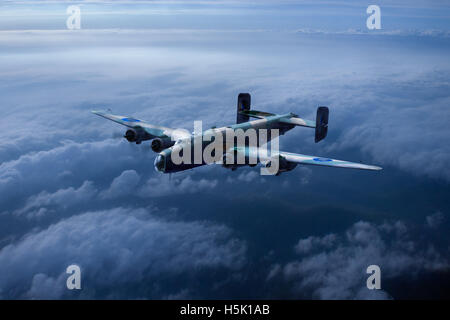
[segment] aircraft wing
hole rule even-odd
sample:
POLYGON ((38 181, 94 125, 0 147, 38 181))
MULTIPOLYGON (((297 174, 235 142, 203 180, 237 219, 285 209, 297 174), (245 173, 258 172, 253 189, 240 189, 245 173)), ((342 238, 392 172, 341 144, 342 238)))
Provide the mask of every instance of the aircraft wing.
POLYGON ((299 164, 313 165, 335 167, 342 168, 346 168, 368 170, 381 170, 382 168, 377 166, 369 165, 341 160, 320 157, 300 154, 285 152, 279 152, 280 156, 284 158, 288 162, 299 164))
POLYGON ((149 134, 154 137, 164 138, 169 137, 175 140, 186 138, 191 136, 186 130, 178 129, 173 129, 161 126, 152 125, 142 120, 131 117, 110 114, 103 111, 92 111, 92 113, 130 128, 136 129, 140 129, 145 131, 149 134))
POLYGON ((377 171, 382 169, 381 167, 359 163, 315 156, 299 154, 281 151, 271 156, 267 154, 268 152, 261 153, 258 148, 248 147, 237 147, 227 151, 229 153, 233 152, 237 152, 243 154, 248 157, 252 157, 257 159, 263 165, 267 164, 275 157, 279 156, 281 162, 289 163, 293 164, 312 165, 324 166, 340 168, 346 168, 366 170, 373 170, 377 171))

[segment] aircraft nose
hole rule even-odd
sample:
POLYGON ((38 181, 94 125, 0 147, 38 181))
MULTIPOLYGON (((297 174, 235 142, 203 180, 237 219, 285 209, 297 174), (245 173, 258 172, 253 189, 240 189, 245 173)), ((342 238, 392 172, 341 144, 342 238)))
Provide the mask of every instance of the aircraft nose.
POLYGON ((155 159, 154 163, 154 167, 157 172, 164 172, 165 166, 165 160, 163 155, 159 154, 155 159))

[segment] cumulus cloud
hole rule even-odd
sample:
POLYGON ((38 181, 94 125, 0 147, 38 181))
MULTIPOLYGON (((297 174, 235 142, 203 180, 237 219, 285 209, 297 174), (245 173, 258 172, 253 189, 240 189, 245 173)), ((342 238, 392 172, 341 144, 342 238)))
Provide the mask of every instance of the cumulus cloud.
POLYGON ((113 180, 109 188, 101 193, 100 196, 105 199, 109 199, 128 195, 132 194, 136 192, 135 188, 136 188, 140 180, 139 174, 134 170, 125 170, 117 177, 113 180))
POLYGON ((196 193, 202 191, 208 192, 215 188, 218 183, 218 179, 211 179, 201 178, 197 180, 193 179, 190 175, 179 177, 160 176, 158 177, 153 177, 149 179, 139 192, 140 197, 148 197, 152 198, 157 197, 168 196, 180 194, 187 194, 196 193))
POLYGON ((177 294, 188 286, 190 282, 183 282, 166 292, 161 288, 154 292, 142 290, 141 282, 158 284, 158 278, 170 275, 172 277, 182 274, 190 274, 193 278, 207 268, 222 268, 238 270, 245 261, 246 244, 232 237, 231 231, 223 226, 197 222, 180 222, 160 220, 144 209, 131 209, 117 208, 106 211, 89 212, 63 220, 44 230, 27 234, 21 241, 4 247, 0 252, 0 294, 2 298, 66 298, 77 297, 70 291, 65 289, 66 267, 74 263, 79 265, 82 270, 82 290, 79 297, 137 297, 145 292, 149 297, 163 295, 177 294), (130 287, 136 286, 136 291, 127 296, 119 290, 125 284, 130 287))
POLYGON ((439 71, 409 73, 401 77, 395 76, 389 79, 380 78, 381 83, 372 84, 362 81, 357 88, 353 86, 346 94, 340 95, 331 111, 339 117, 336 124, 337 128, 341 133, 337 141, 328 148, 328 152, 357 148, 367 155, 371 156, 376 163, 392 166, 414 174, 450 181, 450 168, 446 165, 450 158, 450 147, 444 142, 450 134, 450 130, 444 119, 448 116, 449 110, 443 106, 450 103, 450 97, 447 93, 449 88, 448 78, 439 71))
POLYGON ((302 185, 306 185, 309 183, 313 173, 311 168, 309 168, 301 166, 297 166, 294 170, 298 170, 297 171, 300 176, 300 182, 302 185))
POLYGON ((69 183, 78 183, 89 179, 94 180, 103 176, 106 172, 113 173, 130 166, 139 166, 152 161, 147 152, 142 152, 137 148, 132 149, 124 142, 119 142, 113 139, 109 139, 96 142, 79 143, 68 141, 63 145, 49 150, 24 155, 17 159, 0 164, 0 191, 3 196, 1 202, 5 206, 10 199, 19 199, 47 188, 50 193, 69 183))
POLYGON ((247 172, 242 172, 237 178, 239 181, 250 182, 257 178, 257 177, 261 175, 258 172, 254 171, 245 171, 247 172))
POLYGON ((13 214, 19 215, 25 215, 29 218, 38 218, 53 211, 51 208, 56 207, 64 209, 70 207, 76 206, 91 200, 97 195, 98 191, 91 181, 86 181, 77 189, 70 187, 65 189, 61 189, 53 193, 43 191, 36 195, 29 198, 23 207, 13 212, 13 214))
POLYGON ((299 240, 299 241, 295 247, 295 251, 300 254, 302 254, 310 252, 313 248, 315 249, 318 247, 322 247, 326 249, 332 247, 337 240, 337 235, 335 234, 330 234, 323 237, 319 237, 311 236, 305 239, 303 239, 299 240))
POLYGON ((374 264, 381 267, 382 280, 395 278, 405 274, 409 276, 422 272, 445 271, 450 270, 450 262, 448 258, 448 252, 438 250, 432 243, 423 243, 414 240, 413 233, 403 222, 385 223, 378 225, 367 222, 361 221, 351 226, 343 235, 329 234, 322 237, 311 236, 300 240, 294 248, 300 259, 288 263, 283 266, 276 265, 269 271, 268 280, 280 275, 293 284, 293 291, 305 298, 334 299, 387 299, 392 297, 388 292, 381 290, 370 290, 366 288, 366 281, 368 276, 366 272, 367 267, 374 264))
POLYGON ((444 216, 442 212, 439 211, 431 215, 426 217, 426 223, 429 228, 433 228, 433 229, 437 228, 441 225, 444 220, 444 216))

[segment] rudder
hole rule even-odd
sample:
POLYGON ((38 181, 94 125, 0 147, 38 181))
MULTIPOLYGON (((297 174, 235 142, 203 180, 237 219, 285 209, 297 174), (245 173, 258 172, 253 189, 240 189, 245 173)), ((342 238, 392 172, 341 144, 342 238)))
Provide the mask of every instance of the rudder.
POLYGON ((317 110, 316 118, 315 137, 315 141, 316 143, 324 139, 327 135, 328 128, 329 110, 328 108, 324 106, 320 106, 317 110))
POLYGON ((249 110, 250 110, 251 106, 251 95, 248 93, 241 93, 238 95, 237 108, 237 117, 236 122, 237 124, 250 121, 249 120, 249 116, 247 115, 240 114, 240 111, 249 110))

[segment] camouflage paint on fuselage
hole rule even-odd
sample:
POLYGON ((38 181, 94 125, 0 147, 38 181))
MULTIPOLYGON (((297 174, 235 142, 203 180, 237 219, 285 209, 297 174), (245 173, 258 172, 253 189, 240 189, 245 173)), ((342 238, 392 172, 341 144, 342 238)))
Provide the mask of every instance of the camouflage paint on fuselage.
MULTIPOLYGON (((272 136, 270 130, 277 129, 281 135, 295 127, 295 124, 293 124, 282 122, 279 120, 295 116, 291 113, 280 115, 273 115, 260 119, 218 128, 212 128, 204 131, 199 135, 193 135, 186 139, 180 140, 177 144, 178 148, 180 145, 186 148, 190 145, 191 151, 191 160, 189 163, 175 164, 172 160, 172 151, 176 146, 166 149, 159 153, 160 157, 155 158, 155 167, 161 172, 167 173, 183 171, 207 164, 202 157, 202 163, 195 163, 194 154, 195 142, 193 140, 202 138, 202 155, 204 150, 211 142, 211 138, 215 135, 219 135, 222 137, 223 145, 223 151, 225 152, 230 149, 249 147, 248 144, 240 145, 238 139, 227 143, 227 131, 237 132, 236 131, 241 129, 244 133, 251 129, 256 132, 257 140, 259 142, 259 129, 267 129, 267 142, 272 140, 277 136, 272 136), (186 141, 188 138, 189 142, 186 141)), ((259 143, 255 145, 251 145, 250 147, 258 147, 259 143)))

